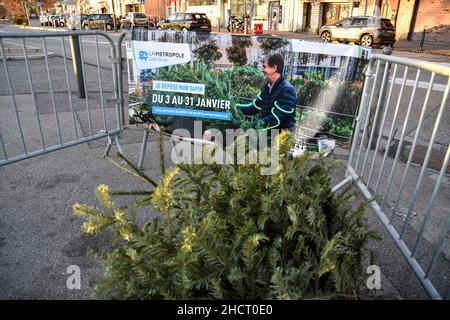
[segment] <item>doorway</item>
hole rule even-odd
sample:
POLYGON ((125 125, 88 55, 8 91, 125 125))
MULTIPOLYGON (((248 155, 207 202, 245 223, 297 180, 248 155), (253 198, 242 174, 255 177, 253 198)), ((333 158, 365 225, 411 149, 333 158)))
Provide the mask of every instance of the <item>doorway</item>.
POLYGON ((311 32, 311 3, 304 3, 304 10, 303 27, 303 31, 309 32, 310 30, 311 32))
POLYGON ((281 9, 280 2, 278 1, 271 1, 273 2, 269 2, 269 15, 268 19, 269 25, 269 30, 278 30, 278 26, 281 21, 281 9))

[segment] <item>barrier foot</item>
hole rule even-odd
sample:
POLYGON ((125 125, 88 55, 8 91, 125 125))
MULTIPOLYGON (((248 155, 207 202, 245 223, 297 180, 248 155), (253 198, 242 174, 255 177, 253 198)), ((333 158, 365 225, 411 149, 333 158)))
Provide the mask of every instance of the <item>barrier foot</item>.
POLYGON ((146 148, 148 140, 149 132, 146 128, 144 131, 144 134, 141 146, 140 155, 138 164, 137 168, 142 171, 144 158, 145 156, 146 148))
POLYGON ((113 144, 115 144, 117 146, 118 152, 122 155, 124 155, 123 150, 121 146, 120 141, 118 135, 114 135, 113 137, 109 136, 108 137, 108 142, 103 156, 105 157, 109 157, 109 154, 111 150, 113 144))

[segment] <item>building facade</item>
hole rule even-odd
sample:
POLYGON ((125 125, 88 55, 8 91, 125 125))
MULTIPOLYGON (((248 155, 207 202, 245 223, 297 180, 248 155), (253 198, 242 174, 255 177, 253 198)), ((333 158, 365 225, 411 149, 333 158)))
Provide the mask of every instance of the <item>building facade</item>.
POLYGON ((179 11, 201 12, 206 13, 214 25, 226 26, 231 15, 240 18, 246 13, 252 15, 252 23, 262 23, 265 30, 275 30, 297 32, 308 32, 317 33, 323 25, 333 23, 339 20, 350 16, 363 15, 378 16, 391 19, 397 30, 397 37, 403 39, 417 39, 424 28, 428 31, 438 28, 442 29, 442 37, 449 33, 450 19, 450 0, 167 0, 170 4, 168 5, 169 13, 179 11))
POLYGON ((429 34, 434 33, 437 41, 441 41, 450 42, 450 0, 351 0, 347 1, 339 0, 283 0, 274 2, 277 6, 281 6, 283 14, 282 21, 279 25, 279 30, 299 32, 310 32, 317 33, 323 25, 333 23, 341 19, 351 16, 361 15, 378 16, 390 19, 396 27, 398 39, 418 39, 425 28, 429 34))
MULTIPOLYGON (((143 11, 151 20, 155 21, 159 21, 164 18, 168 16, 170 11, 169 8, 171 8, 173 4, 175 7, 175 5, 174 1, 164 0, 145 0, 144 11, 143 11)), ((182 11, 181 8, 180 8, 172 10, 175 12, 182 11)))
POLYGON ((172 13, 181 11, 205 13, 210 18, 212 25, 226 27, 231 16, 235 16, 241 19, 245 13, 250 14, 252 23, 262 23, 265 30, 275 30, 295 32, 306 32, 317 33, 323 25, 333 23, 339 20, 350 16, 363 15, 377 16, 389 18, 396 27, 398 39, 419 39, 424 29, 428 32, 427 39, 446 42, 450 42, 450 0, 77 0, 77 5, 81 13, 113 13, 113 5, 117 16, 124 15, 129 12, 143 12, 154 21, 158 21, 172 13))
MULTIPOLYGON (((116 16, 124 15, 129 12, 144 12, 144 4, 139 0, 78 0, 77 5, 81 13, 89 14, 98 13, 111 13, 115 12, 116 16)), ((151 0, 145 0, 145 2, 149 2, 151 0)))

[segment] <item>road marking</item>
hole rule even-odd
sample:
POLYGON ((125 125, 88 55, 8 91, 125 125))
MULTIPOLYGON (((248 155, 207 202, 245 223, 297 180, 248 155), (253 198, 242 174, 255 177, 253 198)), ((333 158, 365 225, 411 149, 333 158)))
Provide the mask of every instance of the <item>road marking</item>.
MULTIPOLYGON (((23 47, 23 43, 18 43, 9 41, 5 41, 4 39, 3 43, 7 43, 16 45, 21 47, 22 49, 23 47)), ((35 49, 43 49, 38 47, 37 47, 26 44, 26 48, 35 49)))
MULTIPOLYGON (((446 85, 434 83, 432 89, 434 91, 444 92, 446 87, 446 85)), ((417 87, 420 88, 424 89, 428 89, 429 85, 429 82, 419 81, 417 87)), ((405 83, 406 87, 407 86, 413 87, 415 85, 415 81, 410 79, 407 79, 405 83)), ((402 84, 403 82, 403 78, 395 78, 395 84, 402 84)), ((393 80, 391 79, 389 82, 390 82, 393 80)))
MULTIPOLYGON (((7 41, 3 40, 4 43, 8 43, 17 45, 23 47, 23 44, 10 41, 7 41)), ((56 40, 61 41, 60 37, 58 38, 48 37, 50 38, 46 38, 46 42, 48 40, 56 40)), ((88 40, 82 40, 83 44, 86 43, 90 43, 94 44, 97 42, 88 40)), ((43 49, 41 48, 32 46, 27 44, 27 48, 34 49, 43 49)), ((101 44, 110 45, 110 43, 108 42, 100 42, 100 41, 97 43, 101 44)), ((123 42, 122 46, 126 46, 125 42, 124 44, 123 42)), ((65 41, 67 41, 70 39, 66 39, 65 37, 65 41)), ((33 39, 36 40, 38 39, 33 39)))

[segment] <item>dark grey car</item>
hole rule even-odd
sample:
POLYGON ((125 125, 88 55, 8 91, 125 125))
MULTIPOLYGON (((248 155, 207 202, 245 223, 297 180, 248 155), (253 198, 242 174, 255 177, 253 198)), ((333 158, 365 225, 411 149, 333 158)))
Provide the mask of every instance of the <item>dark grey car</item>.
POLYGON ((115 29, 113 28, 119 29, 120 25, 119 19, 115 19, 116 24, 114 28, 114 20, 112 15, 110 14, 92 14, 85 18, 82 23, 82 28, 86 30, 97 29, 101 29, 110 30, 115 29))
POLYGON ((383 45, 393 45, 395 42, 395 29, 389 19, 367 16, 356 16, 341 20, 334 24, 323 26, 320 30, 320 37, 323 42, 337 41, 346 43, 351 42, 365 46, 370 47, 376 44, 383 45))
POLYGON ((157 28, 163 30, 179 30, 186 31, 207 32, 211 32, 211 22, 208 18, 205 13, 190 13, 179 12, 172 14, 166 19, 158 23, 157 28))

